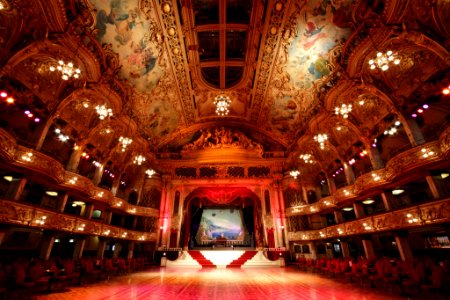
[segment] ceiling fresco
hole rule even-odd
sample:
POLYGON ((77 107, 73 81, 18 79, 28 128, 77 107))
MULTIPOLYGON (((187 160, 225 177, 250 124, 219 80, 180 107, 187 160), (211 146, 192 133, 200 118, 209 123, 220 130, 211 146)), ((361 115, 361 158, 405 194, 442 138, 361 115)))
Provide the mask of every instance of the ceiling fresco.
POLYGON ((268 106, 266 115, 270 122, 266 124, 266 130, 271 131, 285 139, 289 137, 305 124, 305 116, 309 115, 318 108, 317 94, 320 87, 328 82, 332 72, 332 61, 339 47, 351 33, 349 19, 350 6, 353 0, 335 2, 328 0, 313 0, 301 5, 297 5, 294 10, 284 32, 281 50, 275 68, 275 72, 271 81, 267 100, 268 106))
POLYGON ((103 44, 108 44, 111 51, 118 54, 120 65, 119 77, 131 86, 130 100, 126 108, 128 112, 138 123, 141 134, 152 143, 156 144, 160 138, 170 133, 182 122, 183 118, 179 113, 180 109, 175 80, 171 72, 163 41, 162 30, 158 27, 156 9, 152 7, 144 14, 140 7, 140 0, 90 0, 93 7, 92 12, 95 16, 95 27, 97 31, 97 39, 103 44))

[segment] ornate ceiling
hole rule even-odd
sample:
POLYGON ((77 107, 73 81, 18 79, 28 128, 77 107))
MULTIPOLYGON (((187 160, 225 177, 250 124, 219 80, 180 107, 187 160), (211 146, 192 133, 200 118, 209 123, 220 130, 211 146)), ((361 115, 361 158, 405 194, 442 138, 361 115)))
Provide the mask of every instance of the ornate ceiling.
MULTIPOLYGON (((309 1, 205 0, 40 0, 32 1, 5 1, 11 6, 0 11, 0 76, 3 89, 14 89, 21 99, 15 112, 1 116, 8 125, 20 116, 20 110, 28 105, 53 126, 59 118, 76 138, 78 143, 90 144, 97 148, 108 147, 107 157, 120 156, 120 161, 126 161, 129 154, 122 154, 114 148, 120 135, 134 136, 131 151, 148 153, 152 157, 163 152, 179 152, 183 146, 198 139, 201 129, 208 128, 212 130, 221 126, 238 130, 261 145, 266 152, 284 151, 288 165, 302 164, 299 154, 310 153, 319 161, 322 170, 332 169, 365 149, 369 150, 374 142, 398 120, 403 124, 400 130, 406 141, 414 144, 418 138, 410 121, 411 115, 418 107, 431 101, 435 110, 419 123, 423 132, 430 132, 448 119, 448 99, 440 97, 440 89, 448 83, 450 25, 446 21, 450 12, 450 2, 442 0, 427 0, 412 4, 408 1, 313 0, 309 1), (368 62, 377 51, 393 50, 401 59, 401 63, 385 72, 370 69, 368 62), (48 69, 60 59, 70 60, 81 69, 81 78, 64 81, 48 69), (232 100, 229 115, 218 117, 212 100, 222 93, 232 100), (93 108, 97 105, 112 107, 113 117, 100 123, 93 108), (348 118, 336 115, 333 110, 343 104, 352 104, 353 110, 348 118), (319 133, 329 134, 326 149, 321 149, 313 137, 319 133)), ((39 138, 30 134, 29 143, 39 143, 39 138)))

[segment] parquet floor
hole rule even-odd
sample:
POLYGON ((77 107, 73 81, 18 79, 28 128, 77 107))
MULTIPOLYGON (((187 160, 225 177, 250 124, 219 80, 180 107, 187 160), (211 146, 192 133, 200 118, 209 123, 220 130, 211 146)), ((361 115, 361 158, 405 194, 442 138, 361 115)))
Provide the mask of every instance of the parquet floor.
POLYGON ((239 300, 237 299, 255 300, 268 299, 272 300, 307 299, 348 300, 356 299, 361 300, 405 299, 395 294, 390 294, 382 289, 362 288, 355 284, 347 283, 342 280, 333 280, 316 274, 304 273, 292 268, 238 269, 175 269, 155 268, 150 270, 119 277, 106 281, 80 286, 71 287, 65 292, 39 296, 38 299, 48 299, 63 300, 68 299, 91 300, 126 300, 161 299, 165 300, 178 299, 222 299, 239 300))

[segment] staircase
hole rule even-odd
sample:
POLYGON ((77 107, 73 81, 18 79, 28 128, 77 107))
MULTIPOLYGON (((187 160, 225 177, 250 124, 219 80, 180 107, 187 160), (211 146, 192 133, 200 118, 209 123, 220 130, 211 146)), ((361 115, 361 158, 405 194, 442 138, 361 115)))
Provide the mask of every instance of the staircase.
POLYGON ((210 260, 206 259, 200 251, 188 251, 189 255, 199 263, 203 268, 208 267, 216 267, 210 260))
POLYGON ((256 255, 257 251, 245 251, 239 258, 233 261, 228 265, 227 264, 227 268, 231 268, 234 267, 239 268, 249 260, 253 258, 256 255))

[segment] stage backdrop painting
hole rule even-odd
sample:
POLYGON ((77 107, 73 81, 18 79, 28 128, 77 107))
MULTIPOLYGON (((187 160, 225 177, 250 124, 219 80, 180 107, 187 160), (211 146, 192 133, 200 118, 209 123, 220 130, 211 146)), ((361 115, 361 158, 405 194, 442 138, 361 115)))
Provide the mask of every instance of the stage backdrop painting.
POLYGON ((207 208, 203 210, 199 228, 196 235, 196 240, 198 244, 203 244, 215 240, 231 240, 244 241, 244 236, 246 236, 248 232, 246 228, 242 212, 240 209, 226 208, 207 208))

